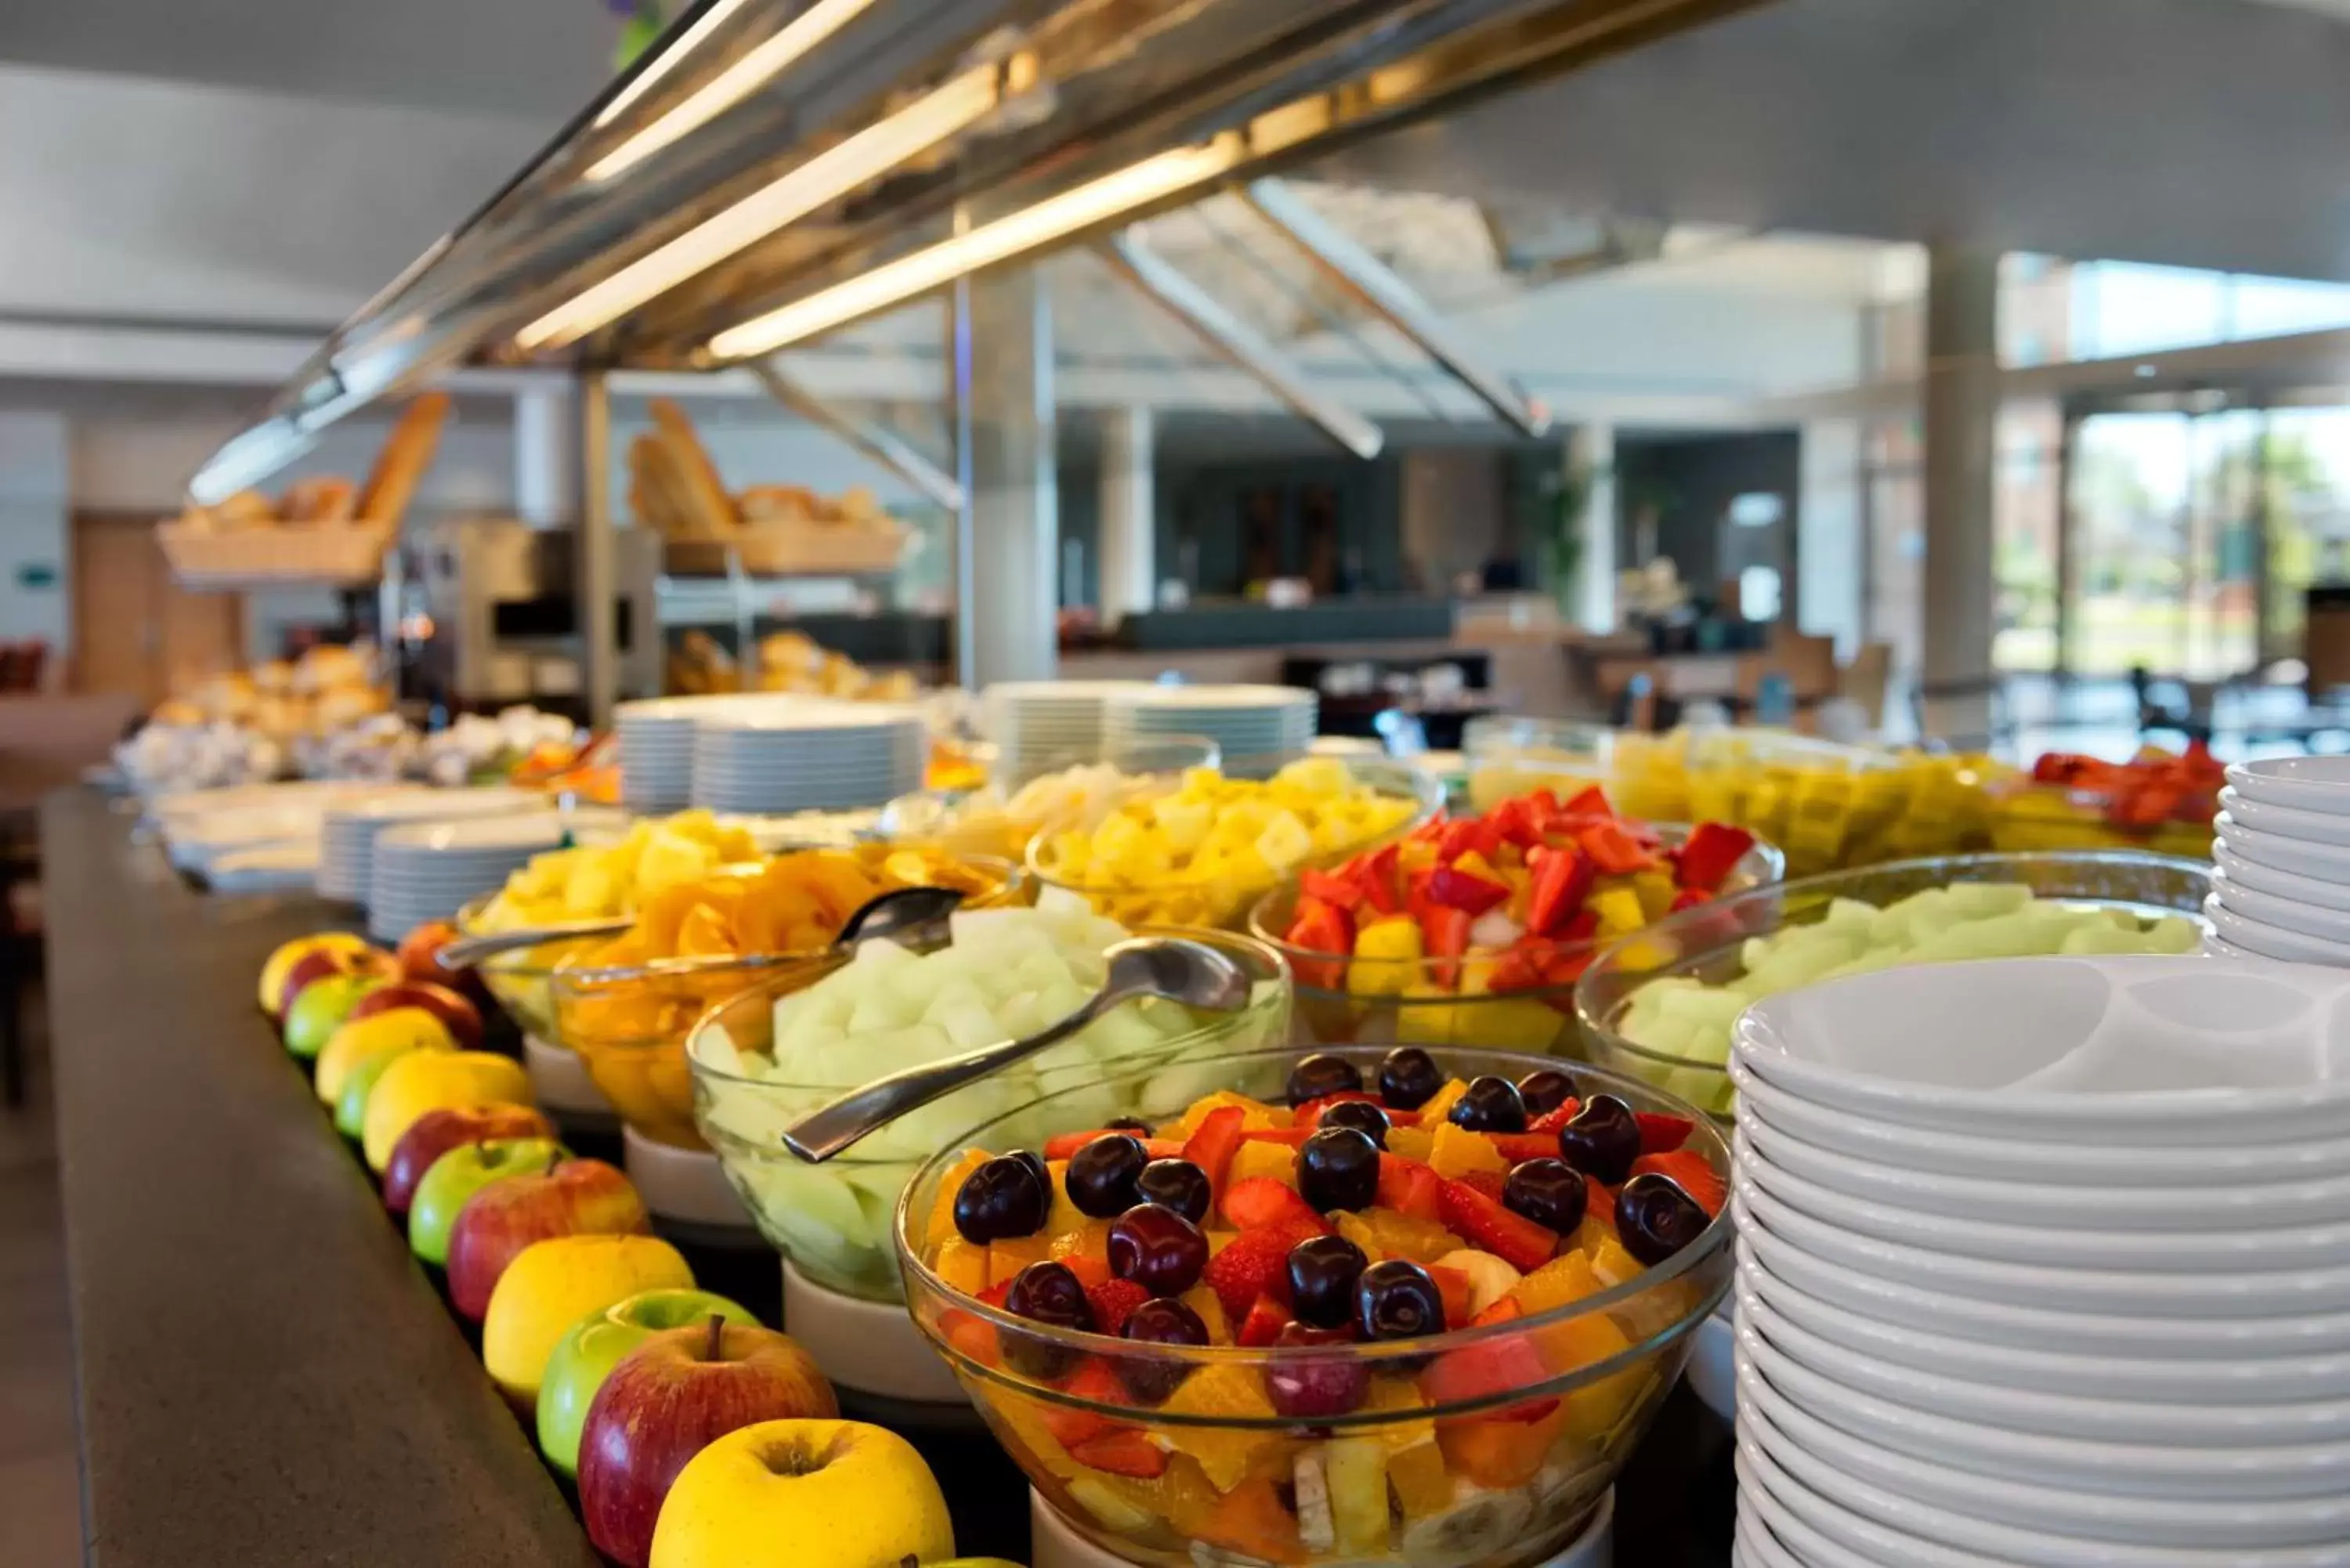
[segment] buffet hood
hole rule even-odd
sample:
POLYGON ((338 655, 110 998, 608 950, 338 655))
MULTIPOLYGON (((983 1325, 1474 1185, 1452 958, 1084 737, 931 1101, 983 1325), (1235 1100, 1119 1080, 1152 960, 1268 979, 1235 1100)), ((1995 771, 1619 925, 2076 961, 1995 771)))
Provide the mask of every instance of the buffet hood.
POLYGON ((207 504, 259 482, 299 454, 328 424, 461 366, 702 371, 751 361, 901 306, 977 272, 1110 239, 1132 223, 1232 187, 1278 198, 1262 181, 1344 148, 1761 3, 1757 0, 701 0, 523 171, 338 328, 271 403, 195 475, 190 493, 207 504))

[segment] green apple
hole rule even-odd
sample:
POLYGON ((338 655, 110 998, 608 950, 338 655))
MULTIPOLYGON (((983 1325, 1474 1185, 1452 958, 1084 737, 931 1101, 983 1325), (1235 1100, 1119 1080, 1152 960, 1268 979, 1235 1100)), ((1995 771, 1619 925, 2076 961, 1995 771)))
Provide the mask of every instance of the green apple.
POLYGON ((304 986, 288 1007, 283 1026, 286 1048, 297 1058, 314 1061, 365 994, 390 983, 391 976, 381 971, 332 974, 304 986))
POLYGON ((357 1141, 362 1137, 368 1099, 379 1079, 399 1057, 408 1053, 394 1050, 364 1058, 345 1072, 334 1111, 334 1126, 347 1137, 357 1141))
POLYGON ((758 1327, 756 1316, 734 1302, 712 1293, 695 1289, 662 1289, 644 1292, 583 1318, 567 1333, 551 1355, 540 1383, 536 1407, 537 1438, 544 1457, 566 1478, 576 1478, 581 1434, 591 1402, 611 1369, 626 1355, 655 1333, 704 1323, 714 1314, 731 1323, 758 1327))
POLYGON ((409 1213, 409 1236, 412 1253, 426 1262, 445 1268, 451 1238, 459 1213, 473 1194, 501 1179, 544 1171, 567 1153, 555 1139, 536 1137, 488 1140, 459 1146, 442 1154, 426 1171, 415 1188, 409 1213))

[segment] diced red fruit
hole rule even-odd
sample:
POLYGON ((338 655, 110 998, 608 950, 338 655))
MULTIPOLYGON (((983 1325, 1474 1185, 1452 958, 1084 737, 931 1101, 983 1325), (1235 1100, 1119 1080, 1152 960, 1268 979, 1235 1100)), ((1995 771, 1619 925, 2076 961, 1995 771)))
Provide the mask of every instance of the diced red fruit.
POLYGON ((1613 820, 1587 825, 1576 833, 1576 843, 1599 874, 1614 876, 1630 875, 1650 867, 1656 861, 1649 850, 1621 824, 1613 820))
POLYGON ((1640 1133, 1640 1148, 1643 1155, 1660 1154, 1682 1148, 1693 1127, 1692 1119, 1665 1113, 1641 1111, 1635 1114, 1640 1133))
POLYGON ((1245 1129, 1242 1136, 1243 1142, 1264 1142, 1283 1144, 1294 1147, 1300 1147, 1312 1135, 1313 1127, 1301 1126, 1245 1129))
POLYGON ((1504 1295, 1470 1319, 1470 1326, 1482 1327, 1511 1320, 1523 1315, 1523 1309, 1514 1297, 1504 1295))
POLYGON ((1381 915, 1394 915, 1403 911, 1403 896, 1399 867, 1399 846, 1390 843, 1372 854, 1361 866, 1358 881, 1367 900, 1375 911, 1381 915))
POLYGON ((1430 965, 1430 979, 1435 984, 1449 988, 1458 985, 1461 968, 1461 961, 1468 950, 1473 915, 1463 908, 1431 905, 1422 913, 1423 950, 1430 965))
POLYGON ((1243 1232, 1282 1228, 1303 1228, 1315 1234, 1326 1228, 1319 1213, 1292 1187, 1272 1177, 1254 1177, 1234 1183, 1224 1195, 1222 1207, 1225 1219, 1243 1232))
POLYGON ((1012 1275, 996 1282, 981 1293, 976 1299, 988 1305, 999 1308, 1003 1307, 1015 1275, 1012 1275))
POLYGON ((940 1315, 939 1325, 941 1335, 959 1354, 983 1366, 993 1367, 1001 1365, 1000 1343, 995 1328, 971 1314, 950 1308, 940 1315))
POLYGON ((1442 1179, 1430 1166, 1398 1156, 1381 1153, 1376 1200, 1379 1206, 1414 1219, 1435 1220, 1440 1217, 1442 1179))
POLYGON ((1544 1135, 1554 1139, 1553 1155, 1556 1152, 1555 1142, 1556 1133, 1578 1114, 1581 1108, 1579 1099, 1571 1096, 1559 1106, 1531 1119, 1528 1127, 1529 1134, 1544 1135))
POLYGON ((1448 1328, 1460 1328, 1471 1319, 1471 1303, 1473 1293, 1473 1282, 1465 1272, 1433 1264, 1423 1265, 1439 1291, 1448 1328))
POLYGON ((1677 858, 1677 879, 1681 887, 1709 893, 1717 892, 1742 857, 1753 848, 1755 836, 1743 828, 1711 820, 1697 825, 1680 846, 1677 858))
POLYGON ((1098 1332, 1110 1335, 1118 1335, 1130 1314, 1151 1296, 1141 1285, 1128 1280, 1108 1278, 1087 1286, 1087 1294, 1098 1332))
POLYGON ((1567 923, 1580 912, 1599 875, 1596 856, 1563 847, 1544 855, 1534 867, 1526 925, 1529 934, 1540 937, 1563 936, 1567 923))
MULTIPOLYGON (((1448 867, 1466 855, 1473 854, 1490 861, 1503 837, 1488 817, 1470 817, 1448 822, 1437 841, 1439 862, 1448 867)), ((1503 888, 1504 898, 1509 890, 1503 888)))
POLYGON ((1181 1156, 1183 1146, 1180 1140, 1152 1138, 1131 1133, 1129 1129, 1097 1128, 1054 1136, 1045 1142, 1043 1152, 1048 1161, 1066 1160, 1097 1138, 1120 1133, 1135 1136, 1151 1158, 1176 1158, 1181 1156))
POLYGON ((1068 1446, 1069 1457, 1090 1469, 1138 1479, 1155 1479, 1166 1470, 1169 1455, 1139 1428, 1117 1428, 1081 1443, 1068 1446))
POLYGON ((1345 956, 1353 951, 1355 935, 1353 923, 1346 911, 1318 898, 1302 898, 1284 938, 1290 948, 1310 953, 1337 954, 1337 958, 1295 958, 1292 965, 1299 981, 1315 990, 1337 990, 1345 983, 1345 956))
POLYGON ((1461 1183, 1498 1202, 1505 1187, 1506 1178, 1501 1173, 1486 1170, 1476 1170, 1464 1173, 1459 1179, 1461 1183))
MULTIPOLYGON (((1121 1429, 1118 1425, 1095 1411, 1072 1407, 1042 1398, 1037 1402, 1040 1422, 1065 1449, 1072 1450, 1104 1435, 1121 1429)), ((1107 1363, 1097 1358, 1087 1358, 1062 1385, 1066 1391, 1077 1398, 1098 1404, 1128 1404, 1125 1387, 1107 1363)))
POLYGON ((1558 1158, 1560 1147, 1555 1130, 1546 1134, 1534 1130, 1531 1126, 1524 1133, 1497 1133, 1485 1135, 1503 1158, 1513 1166, 1532 1159, 1558 1158))
POLYGON ((1509 886, 1447 865, 1437 867, 1430 875, 1427 886, 1427 897, 1431 903, 1475 917, 1506 902, 1512 894, 1509 886))
POLYGON ((1230 1162, 1242 1139, 1244 1111, 1238 1106, 1223 1106, 1207 1114, 1183 1146, 1180 1157, 1198 1167, 1208 1179, 1211 1190, 1221 1191, 1230 1162))
POLYGON ((1567 923, 1559 936, 1560 941, 1572 942, 1589 941, 1597 935, 1599 918, 1597 912, 1587 908, 1578 911, 1567 923))
POLYGON ((1320 1233, 1319 1221, 1312 1228, 1279 1226, 1243 1233, 1209 1260, 1202 1275, 1232 1321, 1240 1322, 1260 1296, 1270 1295, 1282 1302, 1288 1301, 1287 1256, 1293 1245, 1308 1235, 1320 1233))
POLYGON ((1595 1220, 1611 1232, 1615 1230, 1613 1216, 1616 1203, 1616 1189, 1602 1183, 1596 1178, 1586 1174, 1586 1220, 1595 1220))
POLYGON ((1710 894, 1697 889, 1684 888, 1676 894, 1669 907, 1668 913, 1677 913, 1709 903, 1713 897, 1710 894))
MULTIPOLYGON (((1420 1376, 1420 1389, 1431 1405, 1457 1405, 1532 1386, 1548 1380, 1553 1375, 1524 1334, 1509 1334, 1440 1355, 1420 1376)), ((1558 1406, 1556 1397, 1530 1400, 1490 1414, 1502 1418, 1528 1422, 1541 1419, 1558 1406)))
POLYGON ((1557 1234, 1508 1210, 1496 1199, 1462 1181, 1446 1182, 1441 1198, 1441 1222, 1480 1249, 1495 1254, 1523 1273, 1531 1272, 1550 1260, 1557 1248, 1557 1234))
POLYGON ((1697 1150, 1679 1149, 1670 1152, 1643 1155, 1633 1162, 1630 1174, 1654 1173, 1667 1177, 1681 1188, 1710 1217, 1718 1216, 1726 1199, 1726 1187, 1719 1174, 1697 1150))
POLYGON ((1292 1319, 1288 1308, 1267 1295, 1259 1297, 1250 1308, 1235 1334, 1235 1341, 1240 1346, 1254 1348, 1273 1345, 1292 1319))
POLYGON ((1300 881, 1302 896, 1317 900, 1343 913, 1350 914, 1360 907, 1364 900, 1363 891, 1356 882, 1341 875, 1309 867, 1301 872, 1300 881))
POLYGON ((1589 785, 1564 803, 1559 815, 1575 818, 1615 818, 1614 810, 1603 789, 1596 785, 1589 785))

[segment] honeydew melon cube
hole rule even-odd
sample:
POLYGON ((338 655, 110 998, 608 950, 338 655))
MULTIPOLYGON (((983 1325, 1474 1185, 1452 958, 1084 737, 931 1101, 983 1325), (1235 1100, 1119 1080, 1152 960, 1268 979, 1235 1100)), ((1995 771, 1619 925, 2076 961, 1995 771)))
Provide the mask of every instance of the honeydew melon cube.
POLYGON ((1634 1044, 1660 1055, 1689 1056, 1701 1031, 1700 1025, 1692 1020, 1654 1014, 1647 1018, 1637 1020, 1627 1018, 1624 1030, 1626 1037, 1634 1044))
POLYGON ((690 1051, 695 1058, 714 1070, 735 1076, 745 1075, 743 1058, 723 1026, 712 1024, 696 1031, 690 1043, 690 1051))
POLYGON ((2136 954, 2147 951, 2145 938, 2138 933, 2121 930, 2101 923, 2078 927, 2066 934, 2058 950, 2063 954, 2077 956, 2136 954))
POLYGON ((2167 954, 2187 954, 2200 950, 2203 931, 2198 922, 2180 916, 2167 916, 2157 920, 2142 935, 2142 951, 2167 954))
POLYGON ((1950 908, 1963 919, 1979 919, 2012 913, 2035 904, 2031 888, 2022 883, 1956 883, 1946 889, 1950 908))
POLYGON ((1838 897, 1833 898, 1820 924, 1830 927, 1856 927, 1865 929, 1872 928, 1880 912, 1878 908, 1856 899, 1838 897))
POLYGON ((861 990, 846 1022, 847 1033, 856 1037, 889 1033, 919 1020, 923 1010, 920 999, 907 995, 902 989, 883 985, 861 990))
MULTIPOLYGON (((1053 886, 1045 886, 1037 894, 1033 912, 1049 918, 1065 918, 1077 916, 1093 916, 1092 907, 1083 895, 1072 889, 1053 886)), ((967 918, 959 914, 951 918, 951 923, 967 918)))
POLYGON ((1715 988, 1690 985, 1676 988, 1660 996, 1656 1005, 1664 1016, 1686 1020, 1694 1024, 1716 1026, 1727 1032, 1749 1003, 1745 990, 1736 985, 1715 988))

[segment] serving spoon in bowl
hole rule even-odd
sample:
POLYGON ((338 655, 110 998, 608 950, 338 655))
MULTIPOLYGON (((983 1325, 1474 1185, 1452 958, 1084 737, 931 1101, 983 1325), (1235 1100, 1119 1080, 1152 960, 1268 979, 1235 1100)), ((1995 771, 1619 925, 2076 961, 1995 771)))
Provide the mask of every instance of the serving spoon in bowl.
MULTIPOLYGON (((942 922, 964 900, 964 892, 955 888, 924 886, 899 888, 878 895, 851 913, 830 946, 847 949, 868 939, 906 936, 942 922)), ((550 942, 623 934, 633 927, 636 917, 625 916, 512 929, 463 938, 442 950, 436 960, 441 968, 453 972, 473 968, 491 957, 550 942)))
POLYGON ((784 1131, 783 1143, 795 1157, 813 1164, 829 1160, 884 1126, 963 1086, 1069 1038, 1114 1007, 1138 998, 1157 997, 1209 1012, 1230 1012, 1247 1005, 1253 991, 1248 976, 1230 956, 1205 943, 1180 938, 1144 937, 1120 942, 1107 950, 1108 970, 1102 987, 1083 1006, 1035 1033, 879 1079, 805 1116, 784 1131))

